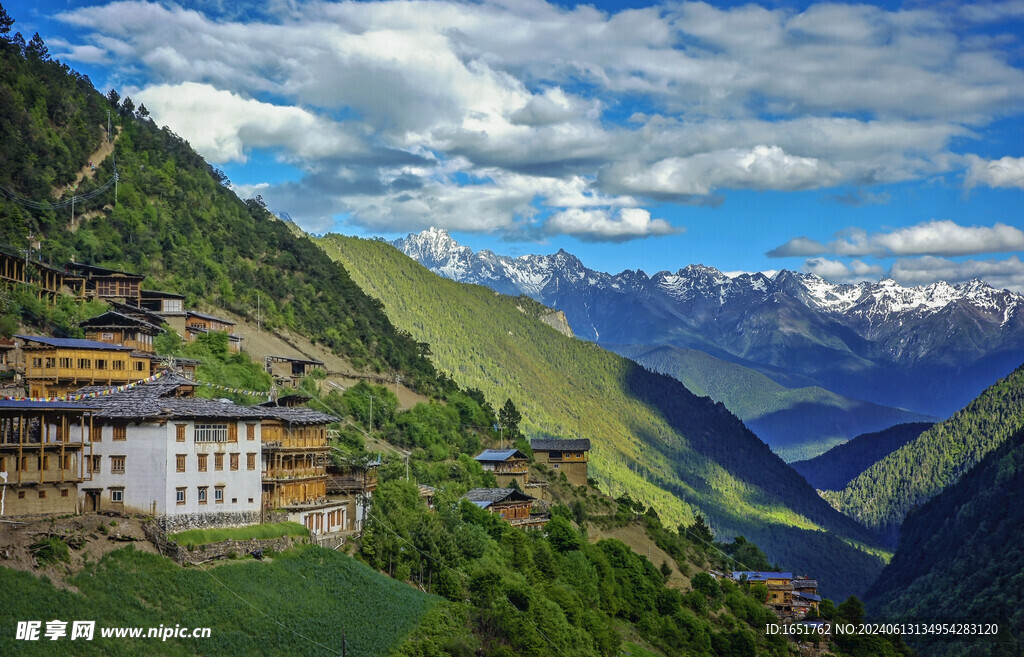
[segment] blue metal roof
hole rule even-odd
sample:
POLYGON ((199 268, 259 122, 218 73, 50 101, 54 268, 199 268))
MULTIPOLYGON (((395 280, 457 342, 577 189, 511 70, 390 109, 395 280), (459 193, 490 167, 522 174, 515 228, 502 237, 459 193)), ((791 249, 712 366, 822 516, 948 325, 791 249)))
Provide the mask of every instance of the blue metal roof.
POLYGON ((28 341, 35 342, 46 345, 56 347, 87 349, 95 349, 117 351, 132 351, 132 348, 113 344, 90 340, 67 338, 55 338, 39 336, 16 335, 13 337, 28 341))
POLYGON ((4 409, 25 410, 72 410, 82 412, 92 411, 98 409, 90 407, 86 404, 65 402, 32 400, 28 399, 0 399, 0 410, 4 409))
POLYGON ((814 594, 799 592, 793 592, 794 597, 798 597, 811 601, 821 602, 821 598, 818 594, 814 594))
POLYGON ((525 454, 516 449, 497 450, 487 449, 475 457, 475 460, 482 461, 503 461, 507 460, 518 453, 520 458, 526 458, 525 454))

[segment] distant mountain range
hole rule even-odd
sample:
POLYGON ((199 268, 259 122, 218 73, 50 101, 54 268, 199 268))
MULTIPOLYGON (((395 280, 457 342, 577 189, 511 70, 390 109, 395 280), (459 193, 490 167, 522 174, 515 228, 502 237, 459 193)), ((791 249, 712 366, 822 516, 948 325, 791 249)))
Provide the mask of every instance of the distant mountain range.
POLYGON ((395 246, 434 272, 454 280, 485 285, 501 293, 527 296, 564 312, 574 333, 581 338, 618 345, 669 345, 700 350, 722 360, 753 368, 787 387, 818 386, 846 396, 944 418, 974 398, 983 389, 1024 361, 1024 295, 998 290, 978 280, 956 285, 939 282, 928 286, 904 287, 891 280, 854 284, 832 284, 815 275, 782 270, 771 276, 759 273, 730 276, 704 265, 690 265, 675 272, 663 271, 650 275, 640 270, 609 274, 589 269, 575 256, 562 250, 552 255, 501 256, 487 250, 477 253, 457 243, 446 231, 433 228, 395 241, 395 246))

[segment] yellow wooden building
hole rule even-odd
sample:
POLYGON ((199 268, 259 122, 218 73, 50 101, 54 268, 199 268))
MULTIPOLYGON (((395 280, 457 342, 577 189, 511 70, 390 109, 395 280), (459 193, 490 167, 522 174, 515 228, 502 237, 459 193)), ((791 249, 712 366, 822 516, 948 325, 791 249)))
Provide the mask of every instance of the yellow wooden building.
POLYGON ((130 347, 89 340, 18 335, 16 337, 22 354, 26 386, 30 397, 61 397, 72 393, 82 387, 93 385, 117 386, 141 380, 150 376, 150 358, 146 355, 135 351, 130 347))
POLYGON ((60 402, 45 402, 25 400, 0 400, 0 473, 7 476, 0 484, 3 488, 0 516, 61 515, 78 512, 78 486, 88 476, 84 464, 91 454, 90 432, 92 408, 60 402))
POLYGON ((544 464, 556 473, 564 473, 568 481, 576 486, 583 486, 587 485, 589 453, 591 446, 590 439, 532 439, 530 445, 533 452, 535 461, 539 464, 544 464))
POLYGON ((509 449, 501 450, 487 449, 473 458, 481 464, 482 469, 493 474, 499 487, 509 487, 515 479, 520 486, 525 486, 529 480, 529 461, 527 455, 516 449, 509 449))

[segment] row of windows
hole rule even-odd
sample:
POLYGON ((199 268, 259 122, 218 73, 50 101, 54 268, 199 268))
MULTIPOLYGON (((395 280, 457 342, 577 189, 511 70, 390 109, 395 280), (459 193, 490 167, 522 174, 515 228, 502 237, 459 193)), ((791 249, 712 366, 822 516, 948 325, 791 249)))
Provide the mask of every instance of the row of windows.
MULTIPOLYGON (((128 363, 124 360, 92 359, 80 357, 77 361, 77 369, 125 371, 128 363)), ((58 358, 52 357, 32 357, 32 367, 51 369, 58 366, 62 369, 71 369, 74 359, 65 357, 58 358)), ((146 363, 142 361, 133 361, 131 368, 137 371, 143 371, 146 367, 146 363)))
MULTIPOLYGON (((126 456, 122 455, 110 455, 110 472, 114 474, 123 474, 125 471, 126 456)), ((101 473, 102 469, 102 461, 103 457, 99 455, 93 455, 88 463, 89 467, 89 472, 95 474, 101 473)))
MULTIPOLYGON (((209 494, 209 486, 201 486, 196 489, 197 500, 198 504, 203 505, 208 504, 209 494)), ((225 486, 214 486, 214 503, 221 504, 225 501, 225 486)), ((184 505, 187 501, 187 487, 180 487, 176 489, 176 505, 184 505)), ((237 504, 237 498, 231 498, 231 504, 237 504)), ((250 497, 247 503, 253 504, 254 498, 250 497)))
MULTIPOLYGON (((197 468, 199 472, 204 472, 208 471, 208 454, 197 454, 197 468)), ((186 466, 187 454, 176 454, 176 472, 186 472, 186 466)), ((257 454, 253 452, 246 453, 246 466, 248 470, 255 470, 257 454)), ((224 453, 213 454, 214 458, 214 470, 224 470, 224 453)), ((232 453, 227 456, 229 456, 229 464, 230 470, 239 470, 239 453, 232 453)))
MULTIPOLYGON (((60 497, 65 498, 70 497, 69 489, 60 489, 60 497)), ((47 496, 47 490, 39 490, 37 494, 39 499, 45 499, 47 496)), ((18 490, 18 499, 26 499, 26 491, 22 490, 18 490)))
MULTIPOLYGON (((237 442, 237 424, 197 424, 195 428, 195 442, 237 442)), ((112 440, 127 440, 127 424, 113 424, 112 429, 112 440)), ((91 428, 89 436, 91 442, 102 442, 102 425, 94 424, 91 428)), ((177 442, 186 442, 187 424, 175 424, 175 436, 177 442)), ((255 424, 246 424, 246 440, 255 440, 255 424)))

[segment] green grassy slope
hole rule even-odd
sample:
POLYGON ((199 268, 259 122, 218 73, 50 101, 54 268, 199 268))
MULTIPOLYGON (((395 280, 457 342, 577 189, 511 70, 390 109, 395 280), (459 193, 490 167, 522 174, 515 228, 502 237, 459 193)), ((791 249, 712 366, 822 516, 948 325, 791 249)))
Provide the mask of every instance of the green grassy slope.
POLYGON ((815 386, 788 389, 756 370, 716 358, 698 350, 671 346, 623 345, 603 345, 618 353, 630 358, 651 369, 677 378, 696 394, 705 395, 723 403, 786 461, 811 458, 857 435, 882 429, 896 424, 930 419, 912 412, 849 398, 815 386))
POLYGON ((1024 507, 1015 502, 1024 486, 1024 432, 1018 432, 986 456, 957 482, 925 504, 909 513, 903 525, 899 548, 890 565, 872 588, 865 601, 871 611, 889 618, 903 617, 957 619, 967 622, 1000 623, 1000 638, 1007 642, 999 647, 979 642, 977 636, 964 641, 937 641, 920 646, 921 654, 937 657, 960 655, 1019 655, 1024 646, 1024 507))
POLYGON ((248 560, 205 569, 184 569, 164 558, 128 549, 115 551, 70 579, 79 592, 65 591, 28 573, 0 568, 0 587, 9 594, 0 610, 0 654, 97 656, 140 655, 278 655, 318 657, 341 653, 341 630, 346 628, 349 656, 385 655, 399 644, 440 600, 378 573, 344 554, 309 546, 280 554, 267 563, 248 560), (19 620, 45 621, 96 620, 94 640, 14 641, 14 630, 19 620), (173 627, 180 624, 183 628, 210 627, 210 638, 132 639, 100 638, 101 627, 173 627))
POLYGON ((900 524, 910 509, 925 502, 951 484, 1014 433, 1024 426, 1024 365, 984 391, 980 396, 947 420, 938 424, 866 470, 840 491, 827 494, 830 501, 838 508, 879 534, 887 544, 895 546, 900 524))
POLYGON ((496 404, 510 396, 523 414, 527 434, 591 438, 594 443, 590 472, 610 495, 628 494, 655 508, 671 523, 690 522, 695 508, 707 516, 722 537, 744 534, 763 546, 772 558, 796 570, 812 571, 835 587, 827 593, 838 596, 862 587, 880 567, 878 560, 848 546, 843 540, 872 541, 868 534, 849 519, 833 512, 806 483, 721 405, 691 394, 677 380, 650 372, 591 343, 568 338, 517 310, 515 300, 479 286, 459 284, 436 276, 386 243, 330 235, 319 242, 330 255, 341 261, 364 290, 382 300, 391 319, 419 341, 430 343, 434 362, 463 385, 478 387, 496 404))
POLYGON ((863 434, 812 459, 796 462, 789 464, 814 487, 821 490, 840 490, 867 468, 909 442, 931 427, 931 423, 907 423, 893 426, 882 431, 863 434))

